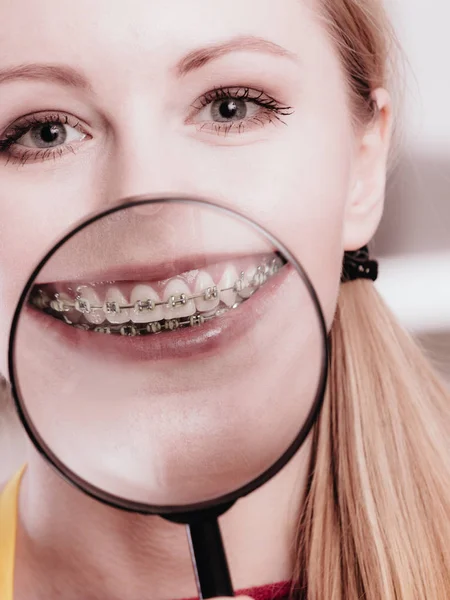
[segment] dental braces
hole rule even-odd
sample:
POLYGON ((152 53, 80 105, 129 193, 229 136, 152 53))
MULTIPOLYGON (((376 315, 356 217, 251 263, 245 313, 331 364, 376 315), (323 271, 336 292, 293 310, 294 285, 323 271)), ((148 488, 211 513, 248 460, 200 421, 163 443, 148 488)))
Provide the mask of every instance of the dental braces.
POLYGON ((126 310, 134 310, 137 314, 150 313, 160 306, 170 309, 175 309, 197 299, 208 301, 219 298, 220 293, 231 291, 240 294, 245 291, 252 291, 252 294, 271 277, 278 273, 281 267, 280 261, 275 258, 270 265, 266 264, 258 266, 251 280, 245 286, 245 272, 241 271, 239 278, 231 287, 220 289, 216 286, 210 286, 198 294, 190 295, 183 293, 176 295, 171 295, 167 300, 158 302, 151 299, 141 299, 132 304, 120 304, 116 301, 106 301, 101 306, 92 304, 89 300, 80 296, 72 302, 58 298, 51 299, 43 290, 39 290, 38 295, 29 300, 39 309, 50 309, 58 313, 65 313, 74 310, 84 315, 89 314, 95 310, 102 310, 107 315, 119 315, 126 310))
POLYGON ((199 314, 183 319, 171 319, 147 323, 130 323, 118 325, 109 324, 106 326, 96 326, 85 324, 74 324, 65 316, 63 316, 64 321, 76 328, 85 331, 92 331, 103 334, 112 335, 118 335, 132 337, 153 334, 159 334, 165 331, 174 331, 188 327, 197 327, 238 307, 242 303, 236 303, 230 308, 222 308, 218 310, 213 314, 207 316, 199 314))

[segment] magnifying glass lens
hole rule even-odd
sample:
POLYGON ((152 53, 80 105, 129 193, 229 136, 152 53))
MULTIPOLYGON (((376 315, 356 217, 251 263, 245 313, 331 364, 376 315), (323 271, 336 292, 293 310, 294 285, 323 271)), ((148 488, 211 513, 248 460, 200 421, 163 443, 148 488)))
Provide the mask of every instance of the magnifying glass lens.
POLYGON ((315 295, 299 263, 272 236, 247 219, 205 201, 167 200, 130 203, 84 222, 61 241, 43 259, 26 286, 13 326, 12 347, 14 388, 21 415, 35 444, 64 476, 89 493, 119 506, 163 514, 191 510, 248 492, 281 468, 303 441, 323 392, 326 357, 323 320, 315 295))

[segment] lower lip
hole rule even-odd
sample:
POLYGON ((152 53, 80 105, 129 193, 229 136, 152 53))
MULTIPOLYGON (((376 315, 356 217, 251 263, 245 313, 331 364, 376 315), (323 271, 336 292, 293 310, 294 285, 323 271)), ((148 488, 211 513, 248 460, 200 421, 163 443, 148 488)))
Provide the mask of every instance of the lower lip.
POLYGON ((246 334, 260 321, 258 316, 276 307, 276 301, 293 269, 286 265, 278 274, 273 277, 251 297, 237 308, 200 326, 181 329, 177 331, 139 336, 125 336, 102 334, 92 331, 82 331, 38 310, 27 306, 27 313, 33 316, 36 321, 43 324, 48 328, 50 318, 53 322, 52 329, 57 335, 57 343, 65 344, 85 354, 89 352, 124 361, 140 361, 195 358, 214 353, 218 348, 222 349, 246 334))

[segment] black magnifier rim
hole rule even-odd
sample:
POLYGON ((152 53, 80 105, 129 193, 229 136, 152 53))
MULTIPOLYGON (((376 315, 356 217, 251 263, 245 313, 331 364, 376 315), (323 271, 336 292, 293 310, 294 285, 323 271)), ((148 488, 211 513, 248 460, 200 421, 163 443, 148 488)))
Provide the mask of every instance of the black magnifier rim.
POLYGON ((8 364, 12 393, 16 409, 22 424, 37 450, 62 478, 89 496, 109 506, 131 512, 141 514, 170 515, 194 513, 230 504, 254 491, 268 481, 282 469, 296 453, 309 433, 320 412, 323 402, 328 376, 330 351, 326 323, 317 294, 307 274, 291 252, 274 236, 258 223, 238 212, 200 197, 187 195, 182 197, 141 195, 127 198, 81 221, 58 241, 41 260, 30 276, 22 292, 14 313, 9 337, 8 364), (82 230, 98 220, 114 213, 141 205, 162 204, 194 204, 207 207, 235 218, 255 229, 282 253, 284 257, 293 265, 305 284, 314 303, 323 339, 323 353, 320 377, 315 399, 308 415, 297 436, 284 453, 265 471, 250 482, 231 492, 209 500, 187 505, 153 505, 124 499, 101 489, 84 480, 65 465, 56 455, 41 437, 34 425, 23 402, 15 366, 14 353, 17 330, 22 309, 38 274, 51 257, 71 238, 82 230))

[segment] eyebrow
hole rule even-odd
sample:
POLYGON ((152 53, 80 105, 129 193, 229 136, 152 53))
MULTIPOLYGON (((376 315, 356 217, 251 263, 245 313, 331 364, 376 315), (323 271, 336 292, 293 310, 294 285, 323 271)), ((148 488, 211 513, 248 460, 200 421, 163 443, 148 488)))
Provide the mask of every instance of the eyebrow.
POLYGON ((59 83, 69 87, 75 87, 80 88, 86 91, 92 92, 91 86, 86 78, 74 68, 67 66, 47 64, 25 64, 3 69, 0 69, 0 83, 16 80, 44 80, 59 83))
POLYGON ((299 64, 299 58, 296 54, 273 42, 266 39, 254 36, 239 36, 224 42, 193 50, 176 65, 175 70, 178 77, 183 77, 192 71, 200 68, 204 66, 208 63, 234 51, 243 51, 262 52, 276 56, 287 58, 299 64))
MULTIPOLYGON (((269 40, 254 36, 239 36, 221 43, 214 44, 191 51, 175 65, 176 76, 180 78, 231 52, 242 51, 262 52, 276 56, 285 57, 299 64, 299 58, 296 54, 269 40)), ((58 83, 68 87, 78 88, 91 93, 93 89, 87 78, 77 70, 67 65, 31 63, 0 69, 0 83, 18 80, 43 80, 58 83)))

